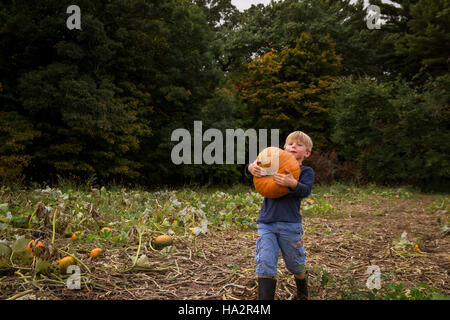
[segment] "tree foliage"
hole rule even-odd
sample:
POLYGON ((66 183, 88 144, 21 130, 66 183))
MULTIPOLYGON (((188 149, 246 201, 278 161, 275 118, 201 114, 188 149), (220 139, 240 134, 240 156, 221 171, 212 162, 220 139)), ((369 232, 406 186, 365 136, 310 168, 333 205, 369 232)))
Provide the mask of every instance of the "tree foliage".
POLYGON ((254 56, 261 56, 273 50, 280 51, 286 47, 295 47, 297 39, 301 33, 310 33, 317 42, 327 44, 329 37, 336 43, 336 52, 343 57, 341 74, 375 74, 381 71, 376 64, 376 49, 374 45, 373 33, 367 29, 365 20, 366 12, 361 0, 352 5, 349 0, 285 0, 270 3, 266 6, 261 5, 253 6, 243 13, 239 18, 239 23, 221 31, 225 38, 225 44, 223 61, 226 61, 227 70, 232 71, 241 68, 252 61, 254 56))
POLYGON ((199 115, 201 105, 212 96, 214 89, 220 82, 221 76, 215 66, 209 44, 214 35, 200 9, 187 1, 83 1, 77 3, 82 9, 82 31, 66 29, 66 10, 70 1, 46 2, 12 1, 1 4, 0 82, 4 84, 0 99, 2 112, 16 112, 18 116, 10 116, 8 122, 19 118, 29 122, 37 133, 27 137, 34 142, 23 152, 33 157, 28 173, 40 179, 46 179, 48 174, 74 174, 86 177, 94 174, 101 178, 134 179, 142 176, 153 177, 147 172, 158 170, 161 146, 168 138, 161 129, 170 124, 184 126, 199 115))
POLYGON ((429 78, 447 74, 450 70, 449 60, 450 48, 450 9, 448 0, 397 0, 390 3, 384 3, 379 0, 371 1, 380 7, 382 17, 386 22, 382 27, 383 31, 379 38, 378 59, 379 63, 384 64, 384 70, 392 74, 394 78, 398 74, 409 81, 422 84, 429 78))
POLYGON ((0 2, 0 181, 9 183, 17 181, 55 181, 56 176, 98 179, 99 183, 128 182, 146 185, 206 183, 233 183, 242 179, 242 166, 213 164, 175 165, 171 159, 171 152, 177 141, 171 141, 171 133, 180 127, 193 133, 194 121, 202 121, 203 131, 213 127, 225 135, 226 129, 280 129, 280 143, 292 130, 302 130, 311 135, 315 146, 343 161, 357 161, 365 179, 382 182, 441 183, 448 178, 448 140, 449 0, 398 0, 385 3, 379 0, 371 0, 372 4, 380 5, 383 22, 380 29, 369 30, 366 25, 367 12, 363 0, 280 0, 267 5, 257 4, 240 13, 230 0, 78 0, 76 4, 81 8, 81 30, 70 30, 66 27, 68 0, 52 1, 4 0, 0 2))
POLYGON ((331 40, 323 44, 315 41, 309 33, 302 33, 293 48, 286 47, 278 53, 274 51, 267 53, 263 56, 255 58, 248 66, 247 70, 243 72, 240 80, 237 84, 237 88, 243 100, 247 105, 246 119, 250 122, 248 126, 258 128, 280 128, 280 136, 286 136, 291 132, 300 128, 311 135, 319 148, 328 147, 328 114, 330 107, 329 99, 333 80, 340 70, 341 58, 335 53, 334 44, 331 40))
POLYGON ((387 183, 410 183, 418 185, 424 189, 448 184, 450 176, 450 152, 448 124, 450 123, 450 111, 449 107, 450 97, 447 89, 450 84, 450 77, 446 75, 426 84, 420 89, 411 87, 403 81, 391 82, 381 82, 367 78, 358 80, 346 79, 338 84, 339 89, 335 101, 335 108, 333 112, 334 128, 332 138, 341 157, 357 161, 366 180, 387 183))

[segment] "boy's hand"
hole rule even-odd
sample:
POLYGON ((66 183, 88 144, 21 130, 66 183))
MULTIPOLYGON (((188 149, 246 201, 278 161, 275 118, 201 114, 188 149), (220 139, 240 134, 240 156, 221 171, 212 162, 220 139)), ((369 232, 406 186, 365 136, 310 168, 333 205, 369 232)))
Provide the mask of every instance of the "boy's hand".
POLYGON ((256 160, 248 166, 248 169, 251 174, 256 177, 259 178, 263 177, 261 170, 261 166, 260 168, 259 165, 261 162, 258 160, 256 160))
POLYGON ((286 174, 282 174, 276 173, 273 177, 274 182, 279 185, 281 186, 288 187, 292 189, 295 189, 297 186, 298 181, 294 178, 292 174, 289 170, 285 169, 286 174))

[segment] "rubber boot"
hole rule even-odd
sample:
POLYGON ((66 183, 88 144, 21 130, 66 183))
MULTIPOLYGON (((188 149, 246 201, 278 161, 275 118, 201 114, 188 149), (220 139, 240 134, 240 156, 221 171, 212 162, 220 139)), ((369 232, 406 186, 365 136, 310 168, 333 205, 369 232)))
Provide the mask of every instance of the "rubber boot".
POLYGON ((258 300, 274 300, 276 286, 277 280, 272 278, 258 278, 258 300))
POLYGON ((304 279, 299 279, 295 277, 294 278, 296 283, 297 289, 297 294, 295 298, 297 300, 308 300, 307 278, 307 274, 304 279))

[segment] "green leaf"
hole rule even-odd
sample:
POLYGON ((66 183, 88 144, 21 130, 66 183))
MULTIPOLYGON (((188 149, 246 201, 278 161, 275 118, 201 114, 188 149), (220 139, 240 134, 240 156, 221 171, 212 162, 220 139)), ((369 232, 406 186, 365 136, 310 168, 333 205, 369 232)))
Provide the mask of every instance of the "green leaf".
POLYGON ((9 265, 9 259, 11 255, 12 251, 8 246, 2 243, 0 243, 0 268, 8 267, 9 265))
POLYGON ((13 226, 17 228, 25 228, 27 226, 28 222, 28 221, 25 217, 21 216, 14 216, 16 217, 12 217, 10 221, 13 226))
POLYGON ((450 295, 446 295, 442 293, 433 292, 431 295, 431 300, 450 300, 450 295))
POLYGON ((38 258, 37 257, 35 268, 36 275, 38 273, 47 273, 48 271, 49 265, 50 267, 50 262, 46 260, 42 260, 38 258))
POLYGON ((30 241, 24 237, 19 237, 15 242, 12 247, 12 251, 15 253, 18 253, 25 252, 25 250, 27 246, 30 241))
POLYGON ((6 257, 9 258, 12 252, 11 248, 10 248, 6 245, 4 243, 0 243, 0 258, 6 257))

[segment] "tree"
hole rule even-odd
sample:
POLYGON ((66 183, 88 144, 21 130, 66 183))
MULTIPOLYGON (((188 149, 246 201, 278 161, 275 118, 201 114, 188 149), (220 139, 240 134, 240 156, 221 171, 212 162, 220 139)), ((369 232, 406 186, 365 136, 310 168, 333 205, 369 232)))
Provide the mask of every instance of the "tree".
POLYGON ((69 30, 66 25, 68 1, 30 3, 24 0, 1 2, 0 7, 0 78, 4 91, 0 97, 0 112, 11 112, 9 121, 23 121, 31 125, 29 139, 23 154, 29 156, 28 174, 38 180, 47 180, 59 174, 64 175, 73 174, 85 178, 94 174, 103 181, 120 180, 147 183, 167 182, 166 177, 161 176, 161 168, 167 169, 170 157, 168 128, 185 127, 201 116, 201 105, 212 98, 215 88, 224 81, 210 47, 214 36, 201 9, 187 0, 154 1, 142 0, 123 1, 119 0, 97 1, 80 0, 76 3, 81 9, 81 30, 69 30))
POLYGON ((379 81, 367 78, 354 80, 346 79, 338 84, 334 107, 332 115, 334 125, 332 139, 341 158, 345 160, 356 160, 365 179, 382 183, 411 183, 423 189, 442 188, 448 185, 450 174, 449 166, 450 160, 450 135, 447 129, 450 121, 449 103, 450 99, 447 88, 450 84, 450 77, 446 75, 435 79, 418 88, 412 87, 403 81, 379 81))
POLYGON ((0 182, 5 183, 13 183, 23 178, 23 170, 28 166, 31 159, 31 156, 25 152, 27 146, 28 146, 32 143, 33 139, 39 136, 39 132, 33 129, 32 124, 25 118, 19 115, 17 112, 13 111, 8 112, 2 111, 0 114, 0 182))
POLYGON ((329 38, 327 43, 317 43, 309 33, 302 33, 298 39, 294 48, 285 47, 280 53, 272 51, 252 61, 236 83, 237 89, 240 93, 242 99, 247 105, 247 112, 246 116, 249 121, 247 126, 257 128, 279 128, 282 137, 295 130, 301 130, 307 132, 313 139, 316 147, 321 148, 329 146, 328 135, 329 127, 328 123, 329 101, 334 77, 338 74, 341 66, 341 57, 335 53, 335 45, 329 38))
POLYGON ((225 26, 229 24, 236 24, 236 18, 239 13, 236 7, 232 4, 231 0, 192 0, 192 2, 199 6, 205 14, 207 20, 210 27, 216 31, 221 29, 225 26))
POLYGON ((113 175, 120 176, 136 177, 138 165, 124 155, 130 150, 136 150, 138 144, 133 128, 141 125, 133 115, 128 105, 121 102, 116 94, 120 89, 114 82, 114 77, 110 72, 119 44, 112 40, 99 17, 104 11, 106 3, 92 3, 88 1, 82 1, 78 3, 83 9, 82 31, 76 30, 72 31, 67 28, 64 14, 69 2, 41 2, 33 4, 23 0, 2 5, 3 20, 2 35, 2 73, 10 95, 2 98, 8 99, 11 108, 27 119, 39 133, 28 147, 26 151, 32 158, 27 173, 39 179, 50 179, 57 174, 73 174, 85 177, 95 174, 101 178, 107 178, 113 175))
POLYGON ((413 80, 418 84, 423 84, 427 78, 439 76, 449 72, 450 38, 450 12, 448 0, 396 0, 389 4, 383 3, 379 0, 371 1, 380 7, 382 18, 387 21, 382 27, 382 36, 379 40, 379 63, 384 65, 384 70, 395 76, 399 74, 408 81, 413 80))
POLYGON ((336 44, 336 52, 342 56, 342 68, 340 72, 345 75, 354 74, 363 74, 376 75, 381 73, 380 66, 375 63, 377 51, 373 32, 367 29, 365 20, 366 12, 364 8, 364 2, 360 0, 353 4, 348 0, 286 0, 282 1, 272 2, 266 6, 261 5, 253 6, 240 15, 238 23, 220 31, 225 37, 223 64, 227 71, 239 70, 248 63, 256 56, 261 56, 272 50, 278 52, 285 47, 294 47, 297 39, 302 32, 310 33, 316 41, 326 43, 329 36, 336 44))

